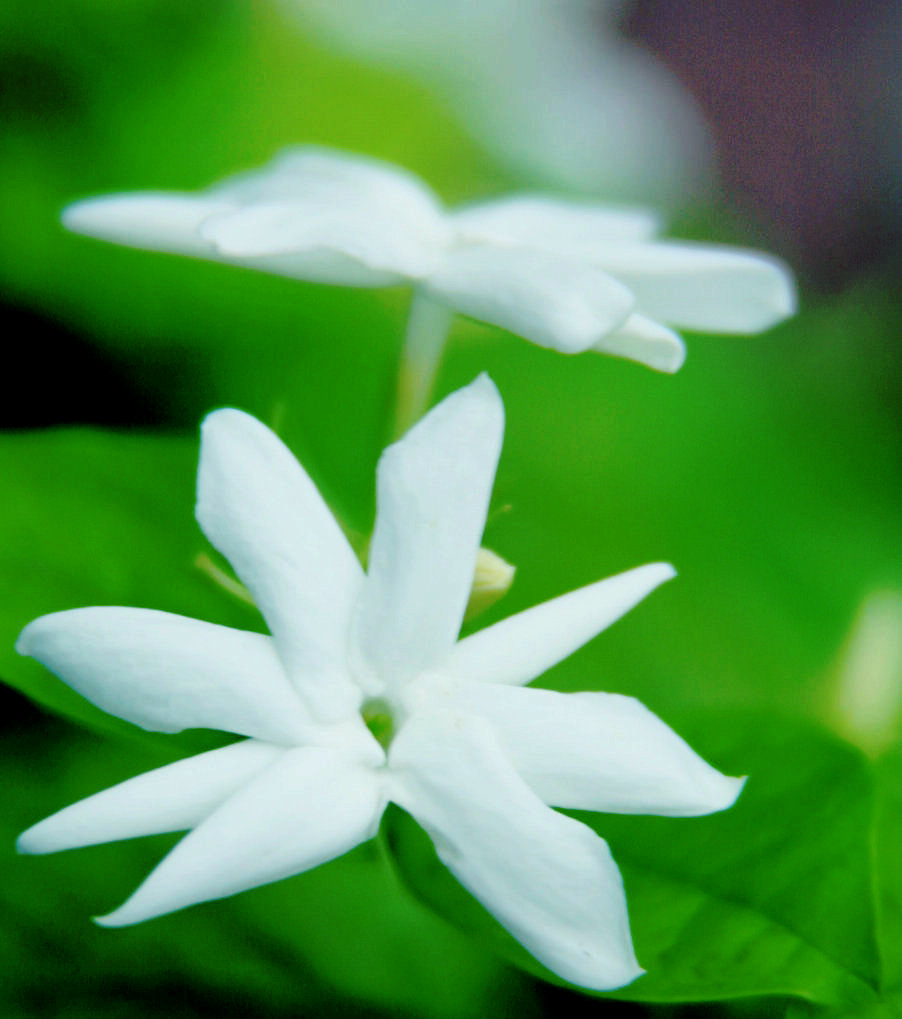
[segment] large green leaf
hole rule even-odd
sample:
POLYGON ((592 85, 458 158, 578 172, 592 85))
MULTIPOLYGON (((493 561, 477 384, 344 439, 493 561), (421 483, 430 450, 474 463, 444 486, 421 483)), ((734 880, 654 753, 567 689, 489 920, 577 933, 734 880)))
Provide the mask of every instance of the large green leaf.
POLYGON ((897 746, 884 755, 875 763, 878 793, 875 830, 875 853, 877 872, 877 891, 879 911, 879 929, 884 969, 884 989, 895 1016, 902 1016, 902 850, 902 750, 902 746, 897 746))
MULTIPOLYGON (((815 1019, 899 1019, 902 1015, 902 857, 899 850, 902 845, 902 746, 896 746, 874 761, 876 796, 873 832, 874 885, 877 907, 877 931, 883 973, 880 1000, 860 1008, 841 1007, 818 1011, 815 1019)), ((788 1013, 786 1019, 810 1019, 814 1013, 797 1006, 788 1013)))

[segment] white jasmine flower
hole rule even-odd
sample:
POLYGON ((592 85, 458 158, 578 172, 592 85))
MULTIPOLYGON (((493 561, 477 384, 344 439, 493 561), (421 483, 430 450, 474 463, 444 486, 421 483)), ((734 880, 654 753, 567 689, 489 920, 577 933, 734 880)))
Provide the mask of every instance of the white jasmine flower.
POLYGON ((62 220, 70 230, 128 245, 212 259, 314 282, 375 287, 409 283, 428 301, 512 331, 541 346, 572 354, 592 349, 639 361, 662 371, 677 371, 684 358, 683 342, 671 326, 732 334, 762 331, 793 312, 795 299, 791 275, 778 261, 761 254, 718 246, 655 240, 658 222, 650 212, 527 195, 483 202, 446 213, 425 183, 406 171, 374 160, 313 147, 286 150, 261 170, 239 175, 198 194, 136 193, 85 200, 68 207, 62 220))
POLYGON ((149 730, 167 732, 202 726, 240 734, 245 740, 140 775, 60 811, 20 836, 20 851, 42 853, 150 834, 191 829, 124 905, 98 922, 122 926, 294 875, 339 855, 374 835, 387 801, 395 801, 424 826, 448 868, 539 961, 572 983, 600 990, 623 986, 641 973, 632 950, 622 881, 605 842, 587 827, 548 806, 678 816, 705 814, 731 806, 742 784, 707 765, 665 724, 631 697, 602 693, 565 694, 523 686, 582 645, 674 574, 667 564, 651 564, 566 594, 456 641, 471 587, 503 431, 503 404, 485 375, 444 401, 381 457, 378 473, 378 513, 366 575, 309 477, 277 437, 254 418, 235 410, 218 410, 204 421, 196 517, 211 543, 228 558, 265 617, 271 637, 155 611, 118 607, 82 608, 41 617, 25 628, 17 645, 106 711, 149 730))

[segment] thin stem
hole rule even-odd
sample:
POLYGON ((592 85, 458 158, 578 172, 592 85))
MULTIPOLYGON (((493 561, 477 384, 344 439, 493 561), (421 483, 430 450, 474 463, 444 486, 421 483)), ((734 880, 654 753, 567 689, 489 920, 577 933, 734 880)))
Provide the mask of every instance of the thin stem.
POLYGON ((204 573, 224 590, 246 604, 256 607, 253 597, 244 585, 230 576, 213 562, 211 558, 204 552, 200 552, 195 556, 194 565, 204 573))
POLYGON ((432 391, 445 342, 453 314, 452 310, 415 292, 412 300, 398 375, 393 436, 399 439, 426 411, 432 391))

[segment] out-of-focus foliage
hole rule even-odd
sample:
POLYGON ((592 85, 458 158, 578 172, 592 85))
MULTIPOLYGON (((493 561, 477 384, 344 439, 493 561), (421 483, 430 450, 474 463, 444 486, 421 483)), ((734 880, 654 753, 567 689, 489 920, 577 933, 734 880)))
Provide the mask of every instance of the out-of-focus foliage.
MULTIPOLYGON (((511 592, 470 629, 642 561, 669 559, 681 577, 540 682, 562 690, 605 689, 639 696, 721 768, 751 778, 736 810, 707 820, 585 816, 610 843, 626 878, 639 958, 651 972, 622 993, 652 1003, 774 994, 754 1014, 801 1016, 816 1001, 837 1015, 877 1019, 902 1012, 902 758, 897 747, 873 762, 829 732, 843 647, 861 602, 874 590, 902 590, 899 304, 877 278, 827 302, 806 298, 802 315, 766 336, 744 340, 689 336, 688 364, 673 379, 592 354, 569 359, 461 319, 454 326, 438 388, 445 393, 488 369, 505 399, 509 427, 485 541, 519 571, 511 592)), ((213 405, 237 404, 278 427, 351 531, 365 537, 372 520, 375 462, 385 441, 407 294, 319 287, 177 258, 115 248, 63 234, 57 216, 65 201, 104 190, 198 187, 232 170, 259 164, 284 144, 309 141, 347 147, 407 164, 453 201, 499 192, 519 183, 499 177, 448 113, 404 79, 359 67, 303 40, 264 2, 47 0, 0 11, 5 125, 0 140, 0 210, 8 234, 0 282, 10 299, 64 322, 119 362, 120 370, 159 407, 175 435, 109 434, 87 430, 4 436, 0 445, 0 676, 50 709, 105 737, 11 736, 4 755, 6 853, 17 830, 81 796, 210 743, 208 735, 153 737, 102 715, 11 648, 18 630, 35 615, 79 605, 120 603, 158 608, 252 629, 263 625, 253 611, 226 595, 193 565, 205 544, 192 518, 197 423, 213 405)), ((456 924, 481 927, 471 943, 416 903, 371 846, 309 875, 125 931, 95 931, 86 920, 126 895, 172 840, 143 840, 11 863, 3 891, 4 1008, 9 1015, 51 1014, 70 993, 73 1014, 98 1014, 96 988, 117 988, 121 1015, 148 1014, 161 982, 171 989, 172 1015, 205 1013, 213 1001, 267 1013, 469 1015, 533 1009, 488 948, 479 909, 431 874, 431 853, 400 819, 393 828, 403 879, 456 924)), ((5 384, 41 403, 45 380, 6 373, 5 384)), ((89 377, 70 382, 101 403, 89 377)), ((698 223, 721 223, 718 210, 698 215, 698 223)), ((722 225, 697 235, 726 239, 722 225)))
POLYGON ((445 100, 489 155, 536 187, 572 188, 592 194, 602 190, 611 197, 679 202, 690 198, 709 182, 713 152, 709 132, 689 93, 659 61, 623 36, 618 27, 626 5, 617 0, 379 0, 281 0, 301 31, 320 33, 339 49, 375 66, 403 70, 445 100))

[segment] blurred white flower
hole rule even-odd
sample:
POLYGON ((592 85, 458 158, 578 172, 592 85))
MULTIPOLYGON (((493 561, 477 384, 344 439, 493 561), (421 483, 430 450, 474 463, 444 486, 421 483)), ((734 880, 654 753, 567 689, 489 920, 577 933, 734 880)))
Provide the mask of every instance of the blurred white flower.
POLYGON ((135 193, 88 199, 67 207, 62 220, 73 231, 127 245, 212 259, 309 281, 371 288, 409 282, 428 301, 505 328, 542 346, 572 354, 592 349, 632 359, 663 371, 675 371, 685 358, 682 340, 669 326, 716 332, 751 333, 767 328, 794 311, 794 289, 790 274, 777 260, 760 254, 717 246, 654 240, 658 223, 653 213, 530 195, 512 196, 445 212, 434 194, 415 175, 379 161, 313 147, 286 150, 263 169, 238 175, 199 194, 135 193))
POLYGON ((21 835, 20 851, 41 853, 149 834, 191 829, 124 905, 98 922, 123 926, 300 873, 374 836, 387 800, 398 803, 424 826, 449 869, 536 958, 568 981, 598 990, 621 986, 642 973, 633 954, 622 881, 605 842, 587 827, 547 806, 680 816, 704 814, 731 806, 742 785, 705 764, 672 730, 633 698, 603 693, 564 694, 522 687, 613 622, 674 573, 668 564, 647 565, 546 602, 455 642, 469 596, 503 432, 503 407, 494 385, 484 376, 445 400, 382 456, 378 472, 378 511, 367 576, 310 479, 278 438, 252 417, 235 410, 216 411, 204 422, 196 515, 208 539, 229 560, 266 618, 272 637, 150 610, 115 607, 85 608, 43 616, 25 628, 17 645, 106 711, 150 730, 168 732, 203 726, 240 734, 248 739, 148 772, 62 810, 21 835))
POLYGON ((876 758, 894 743, 902 726, 902 591, 891 589, 876 589, 867 595, 859 609, 835 666, 835 676, 829 714, 830 720, 842 736, 876 758))
POLYGON ((660 202, 681 202, 710 183, 713 162, 711 134, 692 98, 666 66, 622 35, 617 24, 625 6, 622 0, 378 0, 282 0, 300 28, 365 62, 412 76, 439 95, 475 139, 502 164, 536 185, 660 202))

